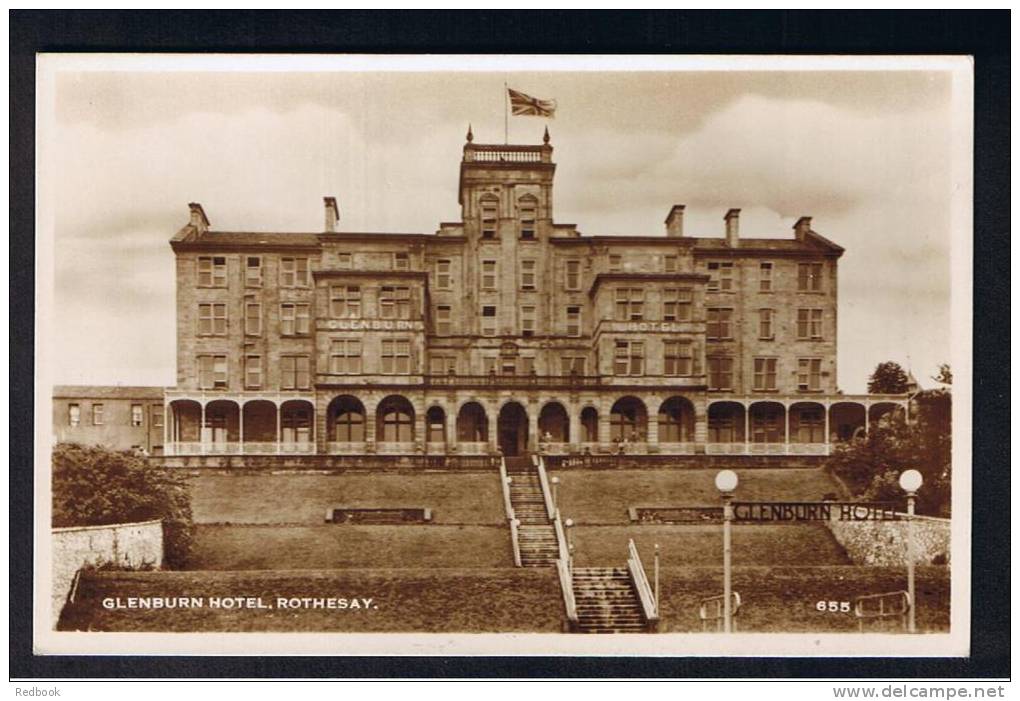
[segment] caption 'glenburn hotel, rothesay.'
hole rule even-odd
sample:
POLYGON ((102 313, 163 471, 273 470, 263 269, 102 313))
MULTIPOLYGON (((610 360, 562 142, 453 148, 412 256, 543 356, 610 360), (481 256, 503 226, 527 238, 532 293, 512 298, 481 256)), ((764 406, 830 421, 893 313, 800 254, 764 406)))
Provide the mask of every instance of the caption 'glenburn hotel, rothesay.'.
MULTIPOLYGON (((166 455, 357 454, 514 454, 540 449, 550 453, 711 454, 827 454, 832 442, 864 429, 880 414, 905 404, 904 397, 849 397, 836 387, 837 263, 844 249, 811 230, 811 218, 802 216, 787 239, 740 238, 738 208, 724 213, 725 238, 697 238, 684 233, 684 205, 672 205, 665 220, 665 235, 587 236, 553 218, 554 150, 546 134, 541 145, 476 145, 469 130, 460 166, 461 221, 441 223, 435 234, 343 232, 341 207, 327 196, 323 233, 226 232, 213 230, 201 205, 192 203, 190 220, 170 242, 176 257, 177 386, 164 391, 163 445, 145 445, 166 455)), ((69 415, 76 411, 80 427, 88 393, 64 390, 54 409, 58 438, 75 439, 69 415)))

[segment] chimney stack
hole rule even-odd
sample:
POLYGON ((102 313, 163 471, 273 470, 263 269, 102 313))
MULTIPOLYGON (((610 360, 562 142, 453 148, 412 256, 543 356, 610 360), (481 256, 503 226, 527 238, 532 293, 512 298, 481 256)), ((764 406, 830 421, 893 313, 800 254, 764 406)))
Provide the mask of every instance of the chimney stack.
POLYGON ((725 223, 727 245, 735 248, 739 245, 739 215, 741 210, 738 208, 730 208, 724 217, 725 223))
POLYGON ((190 219, 189 224, 193 227, 200 233, 208 231, 210 223, 204 212, 202 205, 198 203, 193 202, 189 203, 190 215, 190 219))
POLYGON ((335 233, 339 222, 339 211, 336 198, 328 196, 323 198, 325 210, 325 232, 330 233, 335 233))
POLYGON ((797 221, 793 227, 795 234, 795 239, 799 241, 804 241, 808 232, 811 230, 812 217, 808 216, 801 216, 797 221))
POLYGON ((665 220, 666 230, 667 237, 683 237, 683 218, 685 207, 683 204, 674 204, 667 216, 665 220))

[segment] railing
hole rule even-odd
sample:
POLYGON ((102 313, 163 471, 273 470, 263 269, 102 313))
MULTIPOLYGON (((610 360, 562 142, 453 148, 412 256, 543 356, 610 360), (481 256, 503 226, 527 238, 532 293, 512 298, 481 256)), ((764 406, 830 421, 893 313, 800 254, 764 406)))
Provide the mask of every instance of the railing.
POLYGON ((544 455, 566 455, 570 453, 570 443, 564 442, 543 442, 539 441, 539 452, 544 455))
POLYGON ((499 473, 506 514, 511 533, 511 537, 515 567, 522 567, 519 541, 518 524, 512 504, 510 493, 510 479, 505 468, 505 459, 501 457, 499 460, 499 473))
POLYGON ((649 583, 638 552, 633 539, 629 539, 628 548, 629 553, 628 564, 632 582, 640 598, 646 621, 653 622, 658 620, 658 602, 649 583))
POLYGON ((173 442, 164 445, 164 455, 173 456, 214 455, 264 455, 287 454, 316 454, 316 444, 311 442, 297 443, 244 441, 246 442, 173 442))
POLYGON ((528 145, 508 145, 476 144, 472 143, 464 149, 464 162, 496 162, 533 163, 546 162, 543 153, 543 147, 528 145))
POLYGON ((327 443, 327 453, 335 455, 351 455, 364 454, 366 451, 366 442, 337 442, 331 441, 327 443))
POLYGON ((481 441, 483 442, 459 442, 455 444, 457 453, 465 455, 486 455, 489 451, 489 446, 487 442, 481 441))
MULTIPOLYGON (((716 595, 702 600, 699 609, 699 617, 702 623, 702 632, 709 632, 710 627, 714 627, 716 632, 721 632, 725 630, 725 595, 716 595)), ((732 621, 731 630, 736 633, 737 627, 737 615, 740 609, 742 601, 739 592, 732 592, 731 621, 732 621)))
POLYGON ((577 624, 578 618, 572 580, 572 569, 568 560, 561 558, 556 561, 566 617, 570 624, 577 624))
POLYGON ((602 376, 572 375, 516 375, 491 373, 483 375, 459 375, 455 374, 439 375, 424 375, 424 385, 432 387, 534 387, 557 386, 582 387, 596 387, 602 384, 602 376))
POLYGON ((854 614, 858 621, 859 632, 864 632, 866 621, 886 619, 900 617, 903 630, 907 630, 907 618, 911 605, 910 597, 907 591, 900 590, 892 592, 859 596, 854 601, 854 614), (878 606, 877 610, 867 608, 871 602, 877 602, 878 606))
POLYGON ((378 442, 376 445, 377 452, 381 454, 412 454, 416 452, 416 443, 412 441, 408 442, 378 442))
POLYGON ((756 443, 733 442, 729 443, 705 443, 706 454, 715 455, 829 455, 831 445, 823 443, 756 443))
POLYGON ((653 445, 657 445, 660 454, 669 455, 690 455, 696 453, 696 444, 693 442, 661 442, 653 445))
POLYGON ((553 500, 550 485, 542 456, 532 456, 532 459, 537 468, 541 487, 545 503, 547 514, 550 520, 554 519, 557 514, 556 508, 553 500))

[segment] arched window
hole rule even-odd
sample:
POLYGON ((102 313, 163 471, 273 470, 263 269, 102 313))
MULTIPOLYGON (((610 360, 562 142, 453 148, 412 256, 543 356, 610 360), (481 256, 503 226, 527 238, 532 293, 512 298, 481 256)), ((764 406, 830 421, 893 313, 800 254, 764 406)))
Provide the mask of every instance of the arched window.
POLYGON ((360 401, 352 397, 343 397, 335 400, 332 405, 333 419, 333 440, 340 442, 365 442, 365 413, 364 408, 360 401))
POLYGON ((379 431, 378 440, 385 442, 409 442, 414 440, 414 412, 409 402, 401 397, 390 397, 381 403, 378 410, 378 427, 379 431))
POLYGON ((611 429, 611 440, 618 441, 642 442, 646 439, 647 431, 647 411, 643 403, 635 397, 626 397, 619 400, 612 406, 610 419, 611 429))
POLYGON ((592 407, 587 407, 582 410, 580 418, 584 437, 584 442, 598 442, 598 414, 596 409, 592 407))
POLYGON ((427 441, 431 443, 444 443, 446 440, 446 416, 444 411, 441 407, 433 406, 427 411, 426 418, 428 433, 427 441))
POLYGON ((682 397, 672 397, 664 402, 660 408, 658 418, 658 440, 662 443, 668 443, 685 442, 693 440, 693 408, 689 401, 682 397))

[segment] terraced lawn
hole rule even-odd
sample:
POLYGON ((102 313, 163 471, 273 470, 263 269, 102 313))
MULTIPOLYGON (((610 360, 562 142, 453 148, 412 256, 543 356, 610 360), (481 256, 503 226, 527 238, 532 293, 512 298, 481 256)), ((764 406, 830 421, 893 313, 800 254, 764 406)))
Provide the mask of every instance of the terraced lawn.
MULTIPOLYGON (((561 482, 557 490, 557 500, 562 514, 581 524, 616 524, 629 522, 628 509, 633 506, 720 505, 719 495, 714 485, 717 470, 678 470, 656 469, 615 471, 595 470, 567 470, 551 473, 558 476, 561 482)), ((767 500, 819 500, 828 493, 840 493, 839 487, 823 469, 755 469, 737 472, 741 480, 735 498, 746 501, 767 500)))
POLYGON ((504 524, 505 516, 498 474, 351 474, 331 475, 309 474, 277 474, 263 472, 235 474, 200 474, 190 479, 194 517, 197 523, 277 523, 323 524, 327 508, 338 505, 370 507, 422 507, 432 509, 434 522, 442 524, 504 524))
POLYGON ((438 568, 489 568, 514 566, 509 529, 502 526, 473 526, 409 525, 382 526, 333 524, 313 526, 284 526, 262 525, 246 526, 202 525, 197 528, 195 547, 189 562, 188 570, 270 570, 433 567, 438 568))
MULTIPOLYGON (((654 555, 654 544, 660 544, 660 565, 673 567, 722 566, 722 528, 717 525, 682 526, 678 525, 588 526, 581 525, 571 529, 570 537, 575 549, 575 563, 581 566, 623 565, 627 560, 628 540, 633 538, 645 565, 650 571, 654 555)), ((745 566, 758 565, 844 565, 851 564, 845 553, 823 524, 801 524, 797 525, 734 525, 732 533, 732 558, 735 565, 745 566)))

